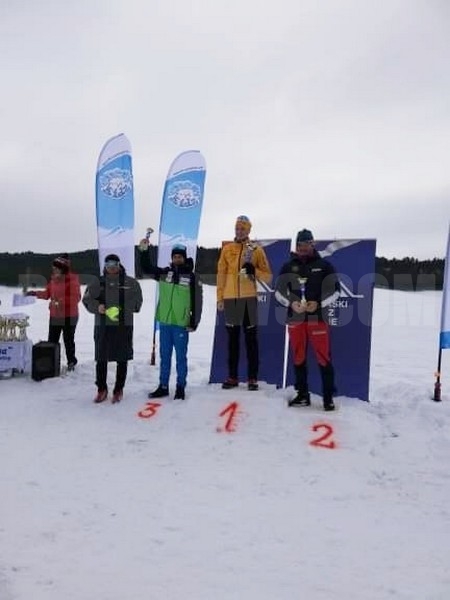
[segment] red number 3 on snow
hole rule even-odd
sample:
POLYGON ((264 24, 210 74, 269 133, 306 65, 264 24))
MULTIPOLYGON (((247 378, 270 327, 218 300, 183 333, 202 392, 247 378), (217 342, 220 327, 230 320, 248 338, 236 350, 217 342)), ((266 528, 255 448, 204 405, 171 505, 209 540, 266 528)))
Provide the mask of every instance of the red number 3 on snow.
POLYGON ((137 414, 140 418, 144 418, 147 419, 152 417, 156 414, 157 410, 161 405, 161 403, 153 402, 147 402, 144 409, 138 412, 137 414))

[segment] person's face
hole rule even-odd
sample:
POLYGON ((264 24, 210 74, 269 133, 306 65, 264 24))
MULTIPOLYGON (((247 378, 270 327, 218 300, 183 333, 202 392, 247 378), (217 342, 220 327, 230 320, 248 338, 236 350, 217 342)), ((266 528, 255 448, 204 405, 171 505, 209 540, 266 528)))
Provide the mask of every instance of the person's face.
POLYGON ((243 225, 239 224, 238 223, 235 227, 235 237, 239 242, 248 238, 248 228, 243 225))
POLYGON ((106 274, 111 275, 118 275, 120 270, 119 265, 120 264, 115 261, 109 261, 105 263, 106 274))
POLYGON ((184 264, 185 262, 185 260, 183 254, 179 254, 175 253, 172 256, 172 263, 176 266, 180 266, 184 264))
POLYGON ((296 249, 297 254, 301 257, 308 257, 312 255, 314 251, 314 246, 312 241, 307 241, 309 242, 301 242, 297 244, 296 249))
POLYGON ((52 266, 52 275, 55 277, 61 277, 63 274, 63 270, 56 266, 52 266))

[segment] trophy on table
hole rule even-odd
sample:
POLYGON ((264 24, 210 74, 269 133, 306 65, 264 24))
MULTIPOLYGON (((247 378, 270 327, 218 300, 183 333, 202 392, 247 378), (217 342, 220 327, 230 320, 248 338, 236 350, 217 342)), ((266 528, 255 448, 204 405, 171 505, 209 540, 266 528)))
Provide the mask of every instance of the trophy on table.
POLYGON ((7 335, 8 331, 7 326, 7 319, 4 315, 0 315, 0 341, 7 341, 7 335))
POLYGON ((25 314, 21 313, 20 314, 4 315, 0 315, 0 341, 25 341, 27 337, 26 329, 29 325, 29 316, 25 314))
POLYGON ((16 322, 18 330, 18 341, 24 341, 28 339, 27 336, 27 332, 26 330, 29 325, 29 316, 27 315, 22 315, 16 322))

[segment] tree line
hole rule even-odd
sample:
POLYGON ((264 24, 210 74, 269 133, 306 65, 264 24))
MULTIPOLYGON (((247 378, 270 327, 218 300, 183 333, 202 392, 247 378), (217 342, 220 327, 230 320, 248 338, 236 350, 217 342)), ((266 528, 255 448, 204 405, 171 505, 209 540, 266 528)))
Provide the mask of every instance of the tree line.
MULTIPOLYGON (((397 258, 390 259, 382 257, 375 257, 375 286, 380 287, 413 291, 426 290, 442 290, 444 274, 444 259, 435 258, 421 261, 413 257, 397 258)), ((13 286, 41 287, 49 276, 52 262, 59 254, 42 254, 30 252, 22 253, 0 253, 0 285, 13 286)), ((220 252, 220 248, 206 248, 201 246, 197 248, 196 269, 205 284, 212 285, 216 284, 217 264, 220 252)), ((75 252, 70 255, 73 270, 80 274, 81 283, 85 284, 94 276, 99 275, 98 250, 91 249, 79 252, 75 252)), ((139 251, 136 246, 136 277, 141 278, 138 255, 139 251)), ((157 247, 153 246, 149 249, 152 253, 152 261, 157 262, 157 247)))

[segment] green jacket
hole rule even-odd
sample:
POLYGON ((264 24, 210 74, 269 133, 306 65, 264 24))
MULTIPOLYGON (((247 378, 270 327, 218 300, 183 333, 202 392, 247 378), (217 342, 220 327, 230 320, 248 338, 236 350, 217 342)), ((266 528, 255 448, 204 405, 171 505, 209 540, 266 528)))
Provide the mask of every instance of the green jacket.
POLYGON ((158 322, 166 324, 188 327, 195 330, 199 323, 201 317, 203 300, 203 293, 200 279, 193 273, 193 262, 191 258, 187 259, 184 265, 177 267, 172 264, 168 267, 162 268, 151 264, 148 251, 141 253, 141 266, 144 273, 148 274, 159 282, 159 294, 155 317, 158 322))

